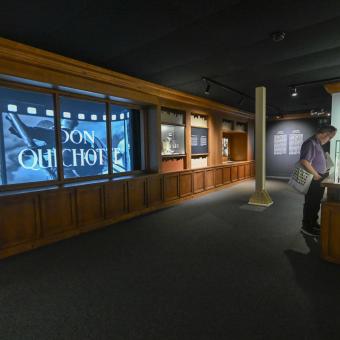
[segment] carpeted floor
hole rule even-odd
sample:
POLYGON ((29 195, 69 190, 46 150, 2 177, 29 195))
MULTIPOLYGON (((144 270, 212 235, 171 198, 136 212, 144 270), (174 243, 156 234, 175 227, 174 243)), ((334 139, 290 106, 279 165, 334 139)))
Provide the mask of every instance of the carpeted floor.
POLYGON ((340 339, 340 266, 324 262, 319 257, 319 245, 311 238, 303 238, 299 231, 303 198, 289 189, 285 182, 269 180, 268 189, 275 204, 266 209, 246 205, 254 187, 254 182, 248 181, 227 189, 166 209, 24 254, 0 261, 0 340, 31 339, 102 339, 125 340, 208 339, 340 339))

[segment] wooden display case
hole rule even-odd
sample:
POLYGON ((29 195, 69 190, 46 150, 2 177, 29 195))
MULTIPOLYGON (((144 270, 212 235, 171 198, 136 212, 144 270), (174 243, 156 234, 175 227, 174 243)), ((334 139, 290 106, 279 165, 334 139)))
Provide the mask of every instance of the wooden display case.
POLYGON ((324 260, 335 263, 340 264, 340 184, 335 182, 332 180, 326 180, 321 184, 327 188, 327 200, 322 203, 321 213, 321 256, 324 260))
POLYGON ((161 172, 180 171, 186 169, 186 123, 186 113, 187 112, 171 108, 161 107, 161 146, 162 144, 161 153, 161 172))
POLYGON ((208 166, 209 148, 209 130, 208 128, 209 124, 208 117, 209 116, 197 113, 192 113, 191 116, 191 168, 193 169, 206 167, 208 166))

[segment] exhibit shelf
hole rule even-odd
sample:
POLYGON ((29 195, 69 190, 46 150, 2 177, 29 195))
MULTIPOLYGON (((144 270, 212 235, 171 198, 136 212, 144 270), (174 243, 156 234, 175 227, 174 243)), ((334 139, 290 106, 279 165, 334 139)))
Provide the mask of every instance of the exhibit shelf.
POLYGON ((163 159, 164 158, 181 158, 186 157, 186 154, 175 154, 173 155, 161 155, 163 159))
POLYGON ((208 155, 208 153, 193 154, 193 152, 191 156, 194 157, 200 157, 204 156, 207 157, 208 155))
POLYGON ((247 134, 247 131, 242 131, 232 130, 228 130, 222 129, 222 133, 231 134, 247 134))

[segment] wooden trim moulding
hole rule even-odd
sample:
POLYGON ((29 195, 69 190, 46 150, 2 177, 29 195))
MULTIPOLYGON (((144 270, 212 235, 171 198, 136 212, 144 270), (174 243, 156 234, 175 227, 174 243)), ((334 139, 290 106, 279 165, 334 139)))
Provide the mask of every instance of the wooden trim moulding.
POLYGON ((254 114, 237 109, 230 106, 215 102, 211 100, 191 95, 156 84, 83 62, 79 61, 26 45, 6 39, 0 37, 0 73, 7 75, 45 82, 55 85, 61 85, 89 91, 131 99, 140 103, 159 104, 159 99, 163 98, 180 102, 199 107, 218 111, 221 113, 225 113, 242 116, 248 119, 254 119, 254 114))
POLYGON ((339 93, 340 91, 340 82, 336 82, 338 83, 333 83, 324 85, 325 90, 330 94, 339 93))

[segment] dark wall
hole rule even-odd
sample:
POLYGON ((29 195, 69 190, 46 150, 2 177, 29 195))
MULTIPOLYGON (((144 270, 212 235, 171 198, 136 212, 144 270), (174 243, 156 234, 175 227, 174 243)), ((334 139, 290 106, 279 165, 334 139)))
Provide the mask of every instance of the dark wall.
POLYGON ((299 160, 299 152, 298 148, 299 142, 302 136, 303 141, 305 140, 314 134, 318 125, 318 120, 314 119, 303 119, 299 120, 295 120, 277 121, 267 122, 266 165, 266 172, 267 176, 280 177, 289 177, 293 168, 295 163, 299 160), (276 141, 276 147, 274 147, 274 141, 276 141), (286 145, 286 151, 284 146, 284 145, 286 145), (279 144, 281 140, 281 146, 279 144), (295 144, 295 150, 293 149, 295 144))

